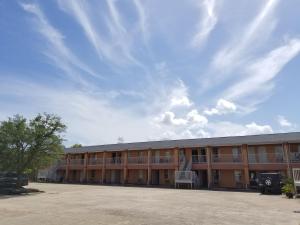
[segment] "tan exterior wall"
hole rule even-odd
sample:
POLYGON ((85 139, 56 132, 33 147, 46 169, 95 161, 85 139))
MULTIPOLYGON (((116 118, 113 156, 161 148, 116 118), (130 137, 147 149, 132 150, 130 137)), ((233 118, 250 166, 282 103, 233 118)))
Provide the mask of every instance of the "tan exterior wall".
POLYGON ((147 184, 147 170, 146 170, 140 169, 142 170, 128 170, 128 181, 127 179, 128 184, 147 184))

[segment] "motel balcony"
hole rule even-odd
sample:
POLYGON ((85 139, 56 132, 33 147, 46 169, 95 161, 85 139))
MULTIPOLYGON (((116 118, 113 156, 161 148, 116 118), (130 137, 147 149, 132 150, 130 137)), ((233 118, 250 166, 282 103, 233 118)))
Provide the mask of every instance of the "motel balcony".
POLYGON ((67 160, 65 159, 60 159, 62 160, 58 160, 56 165, 58 166, 56 167, 65 167, 67 164, 67 160))
POLYGON ((84 159, 70 159, 70 161, 69 159, 70 165, 84 165, 84 159))
POLYGON ((248 163, 251 164, 270 164, 285 163, 286 161, 286 160, 283 153, 262 153, 260 154, 248 154, 248 163))
POLYGON ((220 154, 216 155, 212 155, 212 162, 215 163, 242 163, 242 156, 240 155, 224 154, 220 154))
POLYGON ((290 152, 290 162, 293 163, 300 163, 300 152, 290 152))
POLYGON ((197 164, 206 163, 207 162, 207 158, 206 155, 192 155, 192 162, 193 164, 197 164))
POLYGON ((139 165, 147 164, 148 162, 148 158, 143 156, 139 156, 137 157, 128 157, 128 164, 141 164, 139 165))
POLYGON ((111 165, 118 165, 123 164, 123 160, 122 157, 113 157, 111 158, 106 158, 105 160, 106 164, 111 165))
POLYGON ((156 157, 158 156, 153 156, 152 159, 152 164, 170 164, 174 163, 174 157, 172 156, 162 156, 156 157))
POLYGON ((88 165, 94 166, 97 165, 102 165, 103 163, 103 158, 90 158, 88 161, 88 165))

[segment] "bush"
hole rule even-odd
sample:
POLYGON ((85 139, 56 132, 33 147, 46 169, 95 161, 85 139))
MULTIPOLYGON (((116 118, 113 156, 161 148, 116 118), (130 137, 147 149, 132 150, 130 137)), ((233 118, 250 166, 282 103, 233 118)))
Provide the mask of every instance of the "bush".
POLYGON ((292 197, 294 194, 295 193, 294 182, 292 178, 287 178, 282 188, 282 192, 285 193, 287 197, 292 198, 292 197))

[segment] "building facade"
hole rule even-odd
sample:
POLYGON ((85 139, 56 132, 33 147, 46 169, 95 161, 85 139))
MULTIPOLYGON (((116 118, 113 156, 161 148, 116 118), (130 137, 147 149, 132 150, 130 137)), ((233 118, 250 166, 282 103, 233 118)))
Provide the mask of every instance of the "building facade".
POLYGON ((212 188, 216 187, 227 188, 251 188, 257 185, 256 180, 257 174, 261 172, 279 172, 286 176, 291 176, 291 168, 300 168, 300 132, 278 134, 243 136, 213 138, 178 140, 157 141, 106 145, 79 147, 81 148, 66 148, 64 158, 57 163, 56 170, 56 176, 58 180, 73 183, 118 184, 173 186, 178 176, 178 171, 182 171, 185 173, 192 173, 195 179, 195 183, 197 187, 212 188))

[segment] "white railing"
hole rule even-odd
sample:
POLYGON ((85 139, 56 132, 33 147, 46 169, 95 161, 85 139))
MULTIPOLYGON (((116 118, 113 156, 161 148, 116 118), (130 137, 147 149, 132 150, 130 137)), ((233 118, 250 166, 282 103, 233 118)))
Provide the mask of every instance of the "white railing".
POLYGON ((122 158, 120 157, 115 157, 111 158, 106 158, 106 163, 109 164, 122 164, 123 162, 122 158))
POLYGON ((196 173, 193 171, 175 171, 175 182, 178 183, 192 183, 193 181, 193 177, 194 179, 193 173, 196 173))
POLYGON ((282 163, 286 162, 285 158, 283 153, 259 153, 257 154, 248 154, 248 163, 252 164, 261 163, 282 163))
POLYGON ((152 159, 152 164, 167 164, 172 163, 174 162, 174 158, 171 156, 158 156, 160 157, 153 156, 152 159))
POLYGON ((290 152, 290 160, 293 164, 294 163, 300 162, 300 152, 290 152))
POLYGON ((212 162, 215 163, 241 163, 242 161, 242 157, 241 155, 225 154, 216 154, 218 155, 212 154, 212 162))
POLYGON ((148 162, 148 158, 144 156, 139 156, 137 157, 128 157, 128 164, 147 164, 148 162))
POLYGON ((88 161, 88 165, 99 165, 103 164, 103 158, 90 158, 88 161))
POLYGON ((83 165, 84 163, 84 159, 70 159, 70 165, 83 165))
POLYGON ((192 162, 196 164, 201 163, 206 163, 207 162, 207 158, 206 155, 192 155, 192 162))

